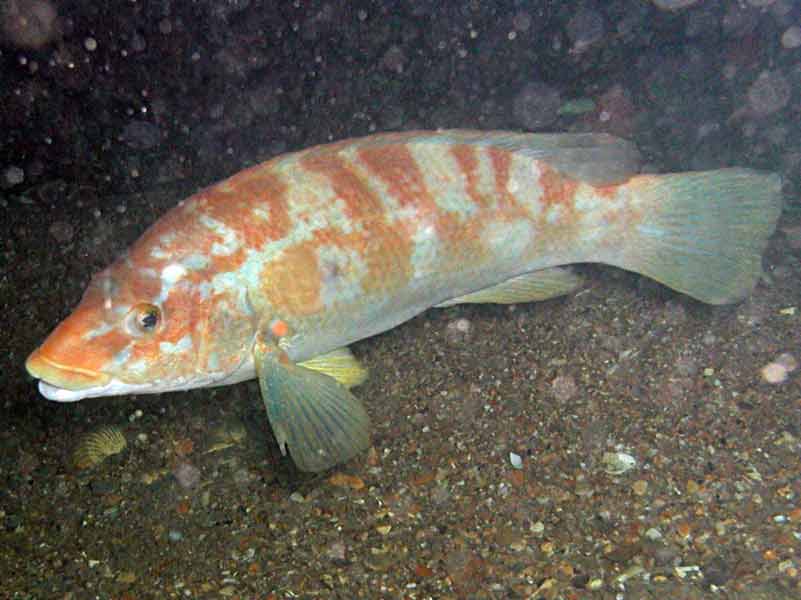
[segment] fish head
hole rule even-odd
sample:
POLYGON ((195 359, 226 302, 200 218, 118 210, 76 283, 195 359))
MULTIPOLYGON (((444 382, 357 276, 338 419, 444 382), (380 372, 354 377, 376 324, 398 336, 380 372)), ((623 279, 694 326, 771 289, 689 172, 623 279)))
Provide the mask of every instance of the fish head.
POLYGON ((215 284, 211 275, 203 270, 186 267, 186 261, 169 262, 158 268, 135 268, 130 258, 124 258, 93 278, 78 306, 26 360, 26 370, 39 381, 39 390, 47 399, 68 402, 90 397, 163 392, 213 386, 244 380, 253 376, 250 355, 254 330, 247 299, 236 285, 215 284))

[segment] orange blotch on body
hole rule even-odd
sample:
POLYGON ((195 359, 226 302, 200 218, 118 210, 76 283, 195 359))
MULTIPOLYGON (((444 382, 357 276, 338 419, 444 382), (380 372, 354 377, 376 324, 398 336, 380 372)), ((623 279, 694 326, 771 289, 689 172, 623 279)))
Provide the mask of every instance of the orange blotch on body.
POLYGON ((451 152, 467 182, 466 191, 470 199, 476 206, 483 207, 487 207, 487 198, 479 192, 478 158, 475 147, 467 144, 458 144, 451 147, 451 152))
POLYGON ((338 198, 343 202, 345 215, 353 222, 366 222, 384 217, 384 207, 380 199, 376 195, 347 162, 338 154, 321 153, 305 156, 300 165, 311 173, 325 178, 338 198))
POLYGON ((549 166, 543 163, 539 163, 540 173, 539 182, 542 189, 542 203, 546 206, 550 206, 559 205, 572 212, 576 194, 579 186, 578 182, 563 175, 549 166))
POLYGON ((262 290, 269 303, 276 311, 289 316, 296 315, 308 315, 319 311, 322 307, 320 295, 321 287, 321 279, 316 252, 316 245, 312 242, 305 242, 288 248, 265 264, 261 273, 261 284, 262 290))
POLYGON ((270 324, 270 330, 273 336, 280 338, 285 337, 289 332, 289 328, 288 324, 284 321, 279 319, 270 324))

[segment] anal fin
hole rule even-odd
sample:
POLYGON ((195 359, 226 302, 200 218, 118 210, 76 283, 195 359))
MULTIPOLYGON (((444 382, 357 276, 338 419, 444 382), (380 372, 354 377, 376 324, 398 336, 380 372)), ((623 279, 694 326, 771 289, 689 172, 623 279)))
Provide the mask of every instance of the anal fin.
POLYGON ((368 376, 368 371, 353 355, 347 347, 337 349, 302 362, 297 365, 331 376, 348 389, 364 383, 368 376))
POLYGON ((486 303, 509 304, 537 301, 542 301, 572 292, 582 285, 583 279, 571 269, 566 267, 555 267, 523 274, 509 279, 499 284, 445 301, 435 306, 444 307, 467 303, 486 303))

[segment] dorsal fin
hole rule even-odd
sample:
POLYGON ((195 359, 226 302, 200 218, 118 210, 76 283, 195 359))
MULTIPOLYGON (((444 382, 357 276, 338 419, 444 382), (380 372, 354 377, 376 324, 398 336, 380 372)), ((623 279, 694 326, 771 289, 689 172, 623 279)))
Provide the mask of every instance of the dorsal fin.
POLYGON ((481 147, 492 147, 546 162, 552 168, 572 179, 598 186, 610 185, 624 182, 639 172, 640 154, 632 142, 606 134, 598 133, 523 133, 508 131, 482 131, 453 129, 449 130, 389 133, 358 140, 365 146, 400 143, 417 144, 463 144, 481 147))

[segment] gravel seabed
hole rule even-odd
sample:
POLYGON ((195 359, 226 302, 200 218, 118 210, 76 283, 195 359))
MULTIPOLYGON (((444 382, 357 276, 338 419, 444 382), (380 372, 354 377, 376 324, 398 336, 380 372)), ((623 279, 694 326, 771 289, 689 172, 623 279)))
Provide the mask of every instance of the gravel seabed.
POLYGON ((327 3, 190 3, 92 8, 93 3, 64 3, 61 35, 34 50, 4 38, 0 121, 4 127, 0 155, 0 267, 2 419, 0 442, 0 598, 214 598, 605 599, 674 598, 789 599, 801 596, 801 352, 801 226, 799 202, 801 51, 793 41, 801 13, 793 2, 734 2, 667 10, 635 0, 600 3, 453 3, 415 3, 415 8, 364 2, 345 10, 327 3), (550 131, 608 131, 637 140, 652 171, 739 165, 775 170, 785 176, 785 212, 765 256, 765 276, 749 298, 734 306, 708 307, 628 272, 597 266, 580 267, 588 283, 575 295, 532 305, 463 306, 434 310, 352 348, 372 374, 357 392, 373 420, 372 449, 337 470, 312 477, 297 471, 274 444, 255 382, 211 390, 55 404, 41 398, 22 367, 26 356, 77 302, 90 276, 119 255, 159 214, 201 186, 283 151, 378 130, 447 126, 519 129, 528 126, 550 131), (88 434, 111 426, 126 436, 127 448, 90 468, 76 468, 72 455, 88 434))

